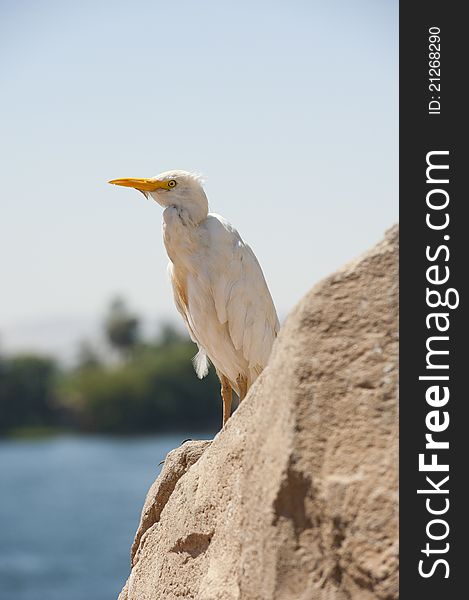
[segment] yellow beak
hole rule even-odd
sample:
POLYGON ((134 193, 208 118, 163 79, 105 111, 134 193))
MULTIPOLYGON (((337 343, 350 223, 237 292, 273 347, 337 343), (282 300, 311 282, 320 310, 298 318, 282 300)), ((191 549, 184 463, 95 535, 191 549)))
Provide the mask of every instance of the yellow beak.
POLYGON ((110 184, 134 188, 141 191, 145 191, 152 192, 158 189, 167 189, 167 182, 161 181, 155 179, 139 178, 122 178, 122 179, 109 180, 110 184))

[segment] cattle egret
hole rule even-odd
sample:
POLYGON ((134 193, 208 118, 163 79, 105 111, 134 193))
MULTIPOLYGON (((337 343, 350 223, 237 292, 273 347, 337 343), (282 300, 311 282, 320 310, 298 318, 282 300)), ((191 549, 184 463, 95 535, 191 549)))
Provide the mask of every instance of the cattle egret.
POLYGON ((193 361, 198 378, 203 378, 208 372, 209 361, 213 364, 220 380, 223 405, 223 426, 231 414, 232 389, 238 394, 240 401, 244 399, 248 390, 267 364, 274 340, 279 329, 279 320, 261 268, 253 252, 234 227, 224 218, 208 211, 208 201, 199 176, 185 171, 176 170, 162 173, 155 177, 145 179, 129 178, 111 180, 111 184, 135 188, 154 200, 163 207, 163 237, 169 260, 169 269, 176 306, 183 318, 191 338, 197 345, 199 350, 193 361))

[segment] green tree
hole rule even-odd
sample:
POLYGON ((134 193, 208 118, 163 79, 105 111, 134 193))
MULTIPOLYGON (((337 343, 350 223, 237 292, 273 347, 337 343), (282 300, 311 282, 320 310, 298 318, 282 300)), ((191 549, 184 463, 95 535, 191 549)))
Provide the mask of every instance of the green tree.
POLYGON ((139 318, 129 311, 124 300, 118 297, 114 299, 111 303, 108 314, 105 320, 105 331, 108 341, 113 348, 119 352, 121 356, 128 357, 139 341, 140 335, 139 318))
POLYGON ((164 346, 169 346, 178 343, 186 342, 188 339, 188 337, 180 333, 180 331, 170 323, 164 323, 161 327, 159 336, 158 337, 158 341, 159 345, 164 346))
POLYGON ((93 346, 88 340, 84 340, 79 343, 77 358, 77 368, 81 370, 97 368, 101 365, 101 360, 99 354, 93 346))
POLYGON ((168 345, 142 345, 124 364, 72 372, 62 378, 58 392, 65 410, 74 415, 75 422, 81 430, 115 433, 148 432, 154 431, 217 430, 221 419, 221 403, 219 395, 219 384, 213 371, 202 381, 197 378, 190 360, 196 351, 195 345, 187 341, 176 341, 168 345))
POLYGON ((32 355, 21 355, 10 358, 0 358, 0 432, 4 433, 16 428, 51 425, 55 423, 57 415, 53 395, 53 386, 56 369, 54 361, 48 358, 32 355))

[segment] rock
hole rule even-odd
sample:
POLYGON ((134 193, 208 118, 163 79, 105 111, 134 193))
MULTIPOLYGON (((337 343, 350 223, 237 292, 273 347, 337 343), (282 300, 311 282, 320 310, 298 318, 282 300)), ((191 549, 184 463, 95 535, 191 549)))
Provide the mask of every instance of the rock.
POLYGON ((397 359, 398 230, 395 226, 375 248, 323 281, 307 294, 284 324, 267 367, 251 389, 247 397, 213 442, 191 442, 169 454, 162 472, 148 494, 132 554, 134 567, 119 600, 369 600, 374 599, 393 600, 398 598, 397 495, 397 359))
POLYGON ((147 495, 142 512, 139 526, 131 550, 131 562, 132 566, 137 563, 138 558, 137 553, 139 548, 143 548, 144 544, 143 536, 154 524, 158 522, 162 511, 173 491, 178 481, 184 474, 200 457, 211 441, 196 441, 194 442, 186 442, 181 447, 169 452, 164 462, 164 466, 160 475, 151 487, 147 495))

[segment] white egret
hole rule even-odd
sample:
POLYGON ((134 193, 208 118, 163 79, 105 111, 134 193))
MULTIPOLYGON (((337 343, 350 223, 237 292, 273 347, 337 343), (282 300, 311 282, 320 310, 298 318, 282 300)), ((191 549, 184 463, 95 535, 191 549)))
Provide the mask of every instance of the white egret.
POLYGON ((267 364, 274 340, 279 329, 279 322, 273 302, 261 268, 252 250, 229 222, 219 215, 208 212, 208 201, 199 177, 195 174, 175 169, 147 179, 128 178, 112 180, 111 184, 135 188, 154 200, 163 207, 163 237, 169 260, 169 269, 176 306, 184 320, 191 338, 197 345, 199 350, 193 361, 199 379, 208 373, 209 359, 213 364, 220 380, 223 405, 223 426, 230 416, 233 389, 243 401, 249 388, 267 364))

